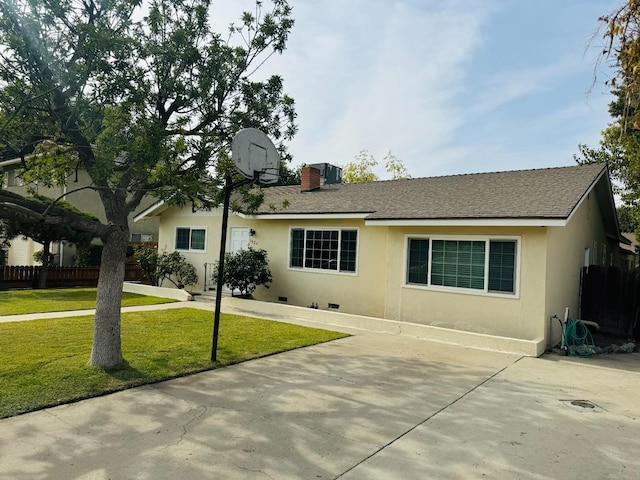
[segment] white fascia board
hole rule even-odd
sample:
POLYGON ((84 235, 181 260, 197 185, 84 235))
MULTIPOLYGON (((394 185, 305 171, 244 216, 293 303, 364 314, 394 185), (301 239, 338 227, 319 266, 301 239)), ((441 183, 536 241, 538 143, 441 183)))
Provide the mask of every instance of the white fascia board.
POLYGON ((538 227, 557 226, 564 227, 567 223, 567 219, 549 219, 541 218, 539 219, 531 218, 525 219, 396 219, 382 219, 378 220, 374 219, 365 220, 365 226, 426 226, 449 227, 467 226, 472 227, 478 226, 485 227, 538 227))
POLYGON ((0 167, 8 166, 20 163, 21 161, 21 159, 19 158, 15 158, 13 159, 2 161, 0 161, 0 167))
POLYGON ((134 222, 144 219, 147 217, 152 216, 153 213, 160 208, 165 204, 165 200, 160 200, 143 211, 134 217, 134 222))
POLYGON ((365 219, 370 213, 347 213, 325 214, 307 214, 303 213, 295 214, 253 214, 236 213, 236 215, 242 218, 247 219, 272 220, 320 220, 351 219, 365 219))

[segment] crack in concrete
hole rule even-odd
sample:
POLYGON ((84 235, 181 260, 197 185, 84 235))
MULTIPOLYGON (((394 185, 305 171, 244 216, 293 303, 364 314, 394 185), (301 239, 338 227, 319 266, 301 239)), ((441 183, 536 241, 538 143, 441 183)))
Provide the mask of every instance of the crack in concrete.
POLYGON ((424 425, 432 419, 481 387, 506 370, 517 363, 525 357, 521 356, 514 361, 513 363, 502 368, 446 405, 424 419, 376 450, 335 477, 334 480, 338 480, 346 474, 395 443, 419 427, 424 425))
POLYGON ((191 424, 201 419, 208 411, 208 407, 200 405, 189 412, 191 413, 197 410, 201 410, 199 414, 194 415, 191 419, 182 426, 182 432, 179 436, 178 440, 175 445, 180 444, 188 432, 188 429, 191 424))

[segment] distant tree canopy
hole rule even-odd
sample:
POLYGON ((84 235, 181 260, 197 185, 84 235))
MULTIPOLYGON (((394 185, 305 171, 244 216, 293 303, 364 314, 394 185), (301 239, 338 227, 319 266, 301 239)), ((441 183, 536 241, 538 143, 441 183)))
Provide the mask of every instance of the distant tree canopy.
MULTIPOLYGON (((621 185, 617 192, 621 196, 630 218, 640 219, 640 2, 630 0, 606 15, 599 18, 600 23, 604 26, 604 47, 599 56, 599 61, 612 62, 616 74, 607 82, 616 98, 609 104, 609 111, 613 120, 602 132, 602 138, 598 147, 594 148, 583 144, 579 145, 579 153, 573 156, 578 163, 606 163, 613 178, 618 180, 621 185)), ((633 224, 624 222, 625 228, 633 224)), ((636 223, 635 231, 640 234, 636 223)))
POLYGON ((635 232, 638 228, 639 224, 639 219, 635 215, 636 211, 628 206, 624 205, 617 207, 617 212, 619 225, 621 232, 626 232, 631 233, 635 232))
MULTIPOLYGON (((342 166, 342 179, 344 183, 359 183, 370 182, 379 180, 379 178, 373 171, 374 167, 378 166, 378 162, 368 150, 362 150, 355 156, 355 160, 342 166)), ((411 178, 411 176, 403 163, 392 152, 388 152, 384 158, 385 164, 385 169, 390 175, 392 180, 411 178)))

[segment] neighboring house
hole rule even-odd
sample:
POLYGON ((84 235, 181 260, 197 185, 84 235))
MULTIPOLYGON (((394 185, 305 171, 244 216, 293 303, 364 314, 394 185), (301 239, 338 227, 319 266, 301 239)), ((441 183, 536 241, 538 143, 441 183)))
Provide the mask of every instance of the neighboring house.
MULTIPOLYGON (((554 314, 561 318, 568 305, 572 316, 577 316, 582 267, 589 264, 617 265, 621 262, 618 245, 621 241, 608 172, 604 165, 582 166, 411 179, 354 184, 320 184, 319 171, 306 166, 302 173, 302 186, 267 187, 263 205, 255 215, 230 215, 227 250, 246 248, 247 244, 267 250, 274 281, 269 289, 259 288, 254 296, 258 299, 301 306, 317 304, 318 308, 413 323, 536 341, 538 355, 559 339, 558 323, 549 321, 554 314)), ((199 270, 202 290, 205 265, 218 259, 221 211, 217 210, 192 213, 189 208, 181 209, 159 202, 136 219, 160 217, 159 251, 181 251, 199 270)))
POLYGON ((639 264, 639 259, 640 245, 634 233, 622 233, 623 239, 627 241, 621 241, 620 246, 621 252, 623 256, 621 266, 624 268, 631 269, 638 268, 639 264))
MULTIPOLYGON (((103 207, 98 195, 94 190, 88 189, 76 190, 91 183, 87 172, 79 171, 75 180, 69 182, 67 186, 50 188, 36 186, 38 193, 54 199, 60 197, 81 210, 92 213, 104 222, 106 218, 103 207)), ((36 265, 32 254, 43 249, 41 245, 30 239, 18 237, 11 240, 11 246, 8 251, 7 265, 36 265)), ((158 220, 142 223, 136 223, 132 220, 136 214, 144 210, 158 200, 153 198, 145 200, 130 217, 129 224, 132 242, 157 242, 158 228, 158 220)), ((2 181, 2 188, 23 195, 27 195, 27 187, 23 184, 20 173, 21 167, 21 160, 17 158, 5 160, 0 160, 0 177, 2 181)), ((57 265, 73 265, 75 258, 75 247, 64 242, 53 242, 51 250, 57 265)))

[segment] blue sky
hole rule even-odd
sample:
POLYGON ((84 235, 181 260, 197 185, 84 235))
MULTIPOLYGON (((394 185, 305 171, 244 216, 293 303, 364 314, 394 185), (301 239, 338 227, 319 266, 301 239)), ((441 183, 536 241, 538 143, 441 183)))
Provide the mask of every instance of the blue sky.
MULTIPOLYGON (((368 149, 380 162, 389 150, 402 160, 414 177, 573 165, 578 143, 597 145, 601 131, 611 121, 606 107, 611 98, 604 83, 610 73, 601 67, 593 85, 596 57, 602 43, 600 34, 588 45, 598 27, 597 17, 614 9, 623 0, 291 0, 296 23, 283 56, 271 58, 261 74, 277 73, 284 78, 286 91, 296 100, 299 132, 289 147, 294 157, 293 164, 327 162, 339 165, 352 161, 359 150, 368 149)), ((214 1, 215 22, 226 24, 252 3, 247 0, 214 1)), ((387 178, 382 167, 376 173, 387 178)))

